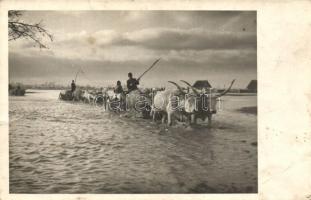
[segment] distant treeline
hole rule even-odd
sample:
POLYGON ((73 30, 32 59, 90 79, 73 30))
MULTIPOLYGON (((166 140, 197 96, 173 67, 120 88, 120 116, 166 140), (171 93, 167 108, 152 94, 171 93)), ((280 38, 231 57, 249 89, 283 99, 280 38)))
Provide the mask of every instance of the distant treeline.
MULTIPOLYGON (((13 96, 14 91, 18 93, 18 94, 22 93, 22 90, 30 89, 53 90, 68 90, 70 89, 70 85, 65 86, 63 85, 57 84, 54 82, 47 82, 40 84, 25 84, 17 82, 13 82, 9 84, 9 89, 12 93, 13 96)), ((115 87, 112 85, 102 87, 87 85, 77 85, 77 87, 83 90, 95 91, 99 90, 108 89, 112 89, 115 87)), ((242 88, 244 89, 232 89, 231 88, 230 93, 257 93, 257 90, 246 89, 242 88)), ((213 92, 220 92, 224 91, 224 89, 213 89, 213 92)), ((163 90, 166 88, 154 88, 157 90, 163 90)), ((126 86, 124 84, 123 88, 126 90, 126 86)), ((147 90, 152 88, 143 88, 147 90)), ((182 88, 186 90, 188 88, 182 88)))
MULTIPOLYGON (((68 84, 67 86, 59 84, 57 84, 54 82, 47 82, 40 84, 26 84, 18 82, 13 82, 9 83, 9 89, 17 88, 18 87, 26 90, 27 89, 47 90, 67 90, 71 88, 72 87, 68 84)), ((99 90, 105 88, 112 89, 115 87, 111 85, 106 87, 99 87, 88 85, 78 85, 76 86, 80 89, 87 90, 99 90)))
POLYGON ((15 86, 19 86, 26 89, 39 89, 46 90, 44 89, 49 90, 61 90, 68 89, 69 87, 69 85, 67 86, 62 85, 54 83, 55 82, 47 82, 40 84, 25 84, 18 82, 12 82, 14 83, 10 83, 10 85, 15 86))
POLYGON ((9 95, 12 96, 24 96, 26 91, 26 89, 22 86, 24 85, 14 84, 9 84, 8 91, 9 91, 9 95))

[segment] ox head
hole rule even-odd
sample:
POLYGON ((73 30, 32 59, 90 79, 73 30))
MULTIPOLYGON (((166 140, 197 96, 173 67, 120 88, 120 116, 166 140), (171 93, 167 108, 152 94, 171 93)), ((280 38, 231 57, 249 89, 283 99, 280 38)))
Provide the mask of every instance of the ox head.
POLYGON ((192 113, 195 112, 197 105, 197 101, 196 99, 198 95, 197 91, 193 90, 193 92, 188 92, 190 91, 185 92, 182 88, 182 87, 177 84, 177 83, 170 81, 169 82, 175 85, 179 91, 180 93, 180 95, 178 96, 182 102, 179 102, 183 104, 184 111, 188 113, 192 113))
POLYGON ((186 95, 185 102, 185 111, 189 113, 206 111, 211 112, 216 112, 217 99, 222 96, 229 92, 235 80, 232 81, 230 85, 226 90, 219 94, 214 94, 210 93, 202 92, 199 91, 186 81, 182 80, 181 81, 183 82, 191 88, 192 92, 186 95))
POLYGON ((198 110, 198 109, 200 102, 201 94, 200 92, 195 89, 197 88, 192 87, 187 81, 181 80, 181 82, 184 82, 191 90, 185 96, 185 112, 189 113, 193 113, 198 110))

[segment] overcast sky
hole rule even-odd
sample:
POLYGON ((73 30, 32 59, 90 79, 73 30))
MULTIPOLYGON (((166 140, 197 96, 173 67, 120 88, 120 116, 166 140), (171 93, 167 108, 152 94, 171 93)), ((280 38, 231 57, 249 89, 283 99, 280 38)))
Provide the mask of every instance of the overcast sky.
POLYGON ((132 72, 137 77, 157 59, 162 58, 158 65, 145 75, 140 82, 144 86, 166 86, 168 80, 177 81, 183 79, 192 83, 196 80, 209 80, 213 87, 224 87, 233 79, 237 79, 235 87, 245 88, 251 79, 257 79, 256 12, 202 11, 76 11, 72 12, 54 11, 25 11, 22 17, 23 21, 31 23, 42 21, 46 29, 54 35, 54 42, 45 41, 49 49, 41 49, 29 40, 9 41, 9 65, 10 81, 18 81, 26 83, 36 83, 53 82, 68 85, 81 66, 85 73, 78 76, 77 83, 102 86, 115 84, 116 80, 126 81, 128 72, 132 72))

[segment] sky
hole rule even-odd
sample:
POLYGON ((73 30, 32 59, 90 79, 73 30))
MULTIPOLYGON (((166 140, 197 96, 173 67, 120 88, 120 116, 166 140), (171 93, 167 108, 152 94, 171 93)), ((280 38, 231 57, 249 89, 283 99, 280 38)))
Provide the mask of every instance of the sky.
POLYGON ((222 88, 229 85, 232 79, 236 79, 235 88, 245 88, 251 79, 257 79, 257 58, 256 11, 250 11, 105 11, 24 11, 20 20, 29 23, 36 23, 41 21, 43 25, 54 37, 54 42, 43 39, 49 49, 41 49, 30 40, 22 39, 9 42, 9 74, 10 82, 20 82, 28 84, 51 82, 64 85, 69 84, 79 69, 84 71, 77 76, 77 84, 99 86, 115 85, 118 79, 124 84, 127 79, 128 72, 132 72, 136 78, 145 71, 156 59, 161 58, 160 62, 141 79, 141 87, 169 86, 168 81, 174 81, 181 84, 180 80, 185 80, 193 84, 195 80, 208 80, 214 88, 222 88))

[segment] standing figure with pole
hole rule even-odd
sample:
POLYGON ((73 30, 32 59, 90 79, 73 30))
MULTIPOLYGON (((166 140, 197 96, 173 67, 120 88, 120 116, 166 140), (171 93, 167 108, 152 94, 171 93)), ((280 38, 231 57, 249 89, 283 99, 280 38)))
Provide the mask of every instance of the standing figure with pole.
POLYGON ((139 85, 139 82, 142 76, 143 76, 155 66, 157 62, 159 62, 160 59, 157 59, 149 68, 140 75, 138 79, 133 78, 133 76, 131 72, 128 73, 129 80, 128 78, 127 83, 128 93, 129 93, 134 90, 137 90, 138 89, 137 85, 139 85))
POLYGON ((76 85, 74 80, 72 80, 71 87, 71 92, 73 93, 76 89, 76 85))
POLYGON ((71 91, 72 99, 74 100, 75 99, 75 95, 76 95, 78 94, 75 94, 76 88, 76 81, 79 73, 82 72, 83 72, 81 66, 77 72, 76 73, 75 78, 76 79, 72 80, 71 85, 71 91))

